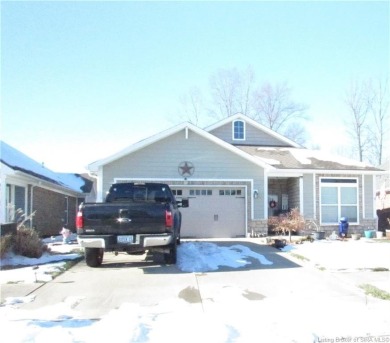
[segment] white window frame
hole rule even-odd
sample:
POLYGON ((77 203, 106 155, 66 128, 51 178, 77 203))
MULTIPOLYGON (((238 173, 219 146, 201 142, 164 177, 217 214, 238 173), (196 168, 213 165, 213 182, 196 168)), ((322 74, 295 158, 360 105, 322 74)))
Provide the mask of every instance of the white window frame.
POLYGON ((236 120, 232 122, 232 137, 233 141, 244 141, 246 138, 246 125, 245 121, 241 120, 236 120), (236 138, 235 132, 236 134, 235 127, 235 123, 242 123, 243 127, 243 138, 236 138))
POLYGON ((16 202, 16 192, 14 188, 19 187, 24 189, 24 208, 21 208, 21 209, 25 215, 27 213, 28 201, 28 189, 26 185, 23 185, 11 183, 7 183, 6 186, 6 194, 5 209, 6 207, 5 218, 6 222, 10 222, 16 218, 12 218, 12 212, 13 214, 17 210, 15 202, 16 202), (13 208, 9 208, 9 206, 12 206, 13 208))
POLYGON ((340 192, 341 188, 351 187, 356 189, 356 205, 352 204, 349 206, 356 206, 357 221, 348 223, 353 224, 359 224, 360 213, 359 212, 359 198, 360 200, 359 191, 359 179, 354 177, 321 177, 319 181, 319 199, 320 221, 321 225, 335 225, 339 223, 340 216, 342 218, 341 209, 342 205, 346 205, 340 203, 340 192), (338 215, 338 220, 335 222, 324 222, 322 218, 322 210, 323 206, 321 201, 322 197, 322 189, 326 187, 330 187, 337 188, 337 193, 338 201, 337 205, 338 215), (321 182, 325 179, 331 179, 338 180, 338 182, 321 182), (348 180, 354 180, 354 183, 347 182, 343 183, 343 180, 347 181, 348 180))

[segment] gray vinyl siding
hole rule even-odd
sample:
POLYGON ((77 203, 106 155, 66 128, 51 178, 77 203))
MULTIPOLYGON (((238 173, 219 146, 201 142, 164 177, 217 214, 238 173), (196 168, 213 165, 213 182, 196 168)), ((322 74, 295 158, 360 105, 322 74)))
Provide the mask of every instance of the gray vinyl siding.
POLYGON ((375 217, 374 208, 374 203, 373 199, 374 195, 374 176, 372 175, 365 175, 364 178, 364 190, 363 188, 364 196, 364 218, 370 219, 375 217))
POLYGON ((311 218, 311 219, 315 218, 314 197, 315 197, 314 190, 314 179, 312 174, 304 174, 303 177, 303 204, 304 214, 305 218, 311 218))
MULTIPOLYGON (((115 178, 147 179, 180 180, 185 180, 178 172, 178 167, 181 162, 185 161, 189 161, 193 163, 195 170, 194 174, 186 179, 216 180, 221 179, 225 180, 238 179, 249 179, 253 180, 254 188, 259 190, 259 197, 254 205, 254 217, 263 218, 264 215, 262 199, 264 199, 264 172, 260 167, 241 157, 223 148, 201 136, 189 130, 188 134, 188 139, 185 138, 185 132, 184 130, 121 158, 103 167, 103 195, 106 192, 115 178)), ((253 190, 248 190, 251 195, 253 190)))
POLYGON ((289 145, 268 134, 263 131, 258 129, 253 126, 246 123, 245 126, 245 140, 233 140, 233 123, 229 123, 209 132, 222 140, 223 140, 231 144, 236 145, 246 145, 267 146, 288 147, 289 145))

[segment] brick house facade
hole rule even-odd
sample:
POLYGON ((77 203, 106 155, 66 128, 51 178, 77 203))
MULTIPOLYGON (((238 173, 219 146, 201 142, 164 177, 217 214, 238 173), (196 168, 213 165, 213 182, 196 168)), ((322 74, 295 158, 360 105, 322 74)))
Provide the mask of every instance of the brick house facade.
POLYGON ((35 228, 41 236, 45 236, 58 235, 60 230, 64 227, 74 230, 76 213, 78 206, 87 196, 92 188, 93 181, 86 177, 76 174, 56 173, 44 167, 24 154, 5 143, 1 141, 1 156, 0 161, 1 173, 0 196, 0 224, 4 224, 17 221, 18 217, 14 212, 19 209, 26 215, 35 214, 25 225, 35 228))

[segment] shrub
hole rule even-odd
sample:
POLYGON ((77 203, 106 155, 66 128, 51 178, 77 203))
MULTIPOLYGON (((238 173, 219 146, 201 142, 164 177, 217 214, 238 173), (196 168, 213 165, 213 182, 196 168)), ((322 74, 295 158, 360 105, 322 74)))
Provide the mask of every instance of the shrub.
POLYGON ((288 233, 290 238, 291 243, 291 232, 296 232, 303 229, 305 226, 305 222, 304 218, 297 207, 289 211, 288 213, 279 215, 278 217, 270 217, 268 220, 268 224, 271 229, 278 234, 284 234, 284 235, 288 233))
POLYGON ((19 227, 14 238, 13 250, 16 254, 32 258, 38 258, 42 256, 44 250, 44 246, 37 232, 33 229, 24 227, 19 227))
POLYGON ((16 232, 1 237, 1 247, 0 251, 2 259, 8 251, 13 251, 15 254, 20 255, 27 257, 33 258, 37 258, 41 257, 46 248, 42 242, 36 230, 25 226, 25 223, 30 220, 35 215, 35 211, 28 216, 25 215, 22 210, 18 209, 15 213, 14 221, 16 219, 17 225, 16 232))
POLYGON ((1 236, 0 239, 0 258, 4 258, 5 254, 12 249, 13 243, 13 235, 11 234, 6 234, 8 235, 1 236))

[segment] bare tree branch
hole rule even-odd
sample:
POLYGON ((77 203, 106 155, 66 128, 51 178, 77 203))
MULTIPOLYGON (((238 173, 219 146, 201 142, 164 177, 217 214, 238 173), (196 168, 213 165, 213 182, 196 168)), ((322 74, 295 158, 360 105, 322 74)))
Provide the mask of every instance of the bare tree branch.
POLYGON ((357 82, 351 83, 351 84, 346 96, 346 103, 349 109, 349 115, 350 119, 347 126, 347 130, 351 136, 355 143, 355 148, 357 151, 360 161, 364 160, 369 140, 367 120, 367 116, 370 110, 372 101, 372 93, 369 84, 365 83, 360 84, 357 82))
POLYGON ((305 111, 307 110, 307 106, 294 102, 290 98, 291 90, 286 83, 280 84, 273 86, 268 82, 255 92, 254 106, 255 112, 253 118, 268 127, 277 132, 280 132, 285 127, 287 123, 297 119, 305 119, 305 111))
POLYGON ((375 165, 381 165, 383 161, 383 154, 385 139, 388 135, 387 134, 389 131, 389 104, 390 100, 389 97, 388 78, 384 81, 379 80, 373 88, 372 93, 371 112, 374 125, 369 126, 370 138, 370 162, 375 165))
POLYGON ((194 87, 189 90, 188 94, 181 96, 179 100, 180 104, 180 112, 179 117, 195 125, 199 126, 201 120, 202 114, 203 109, 204 111, 203 101, 201 92, 198 88, 194 87))

